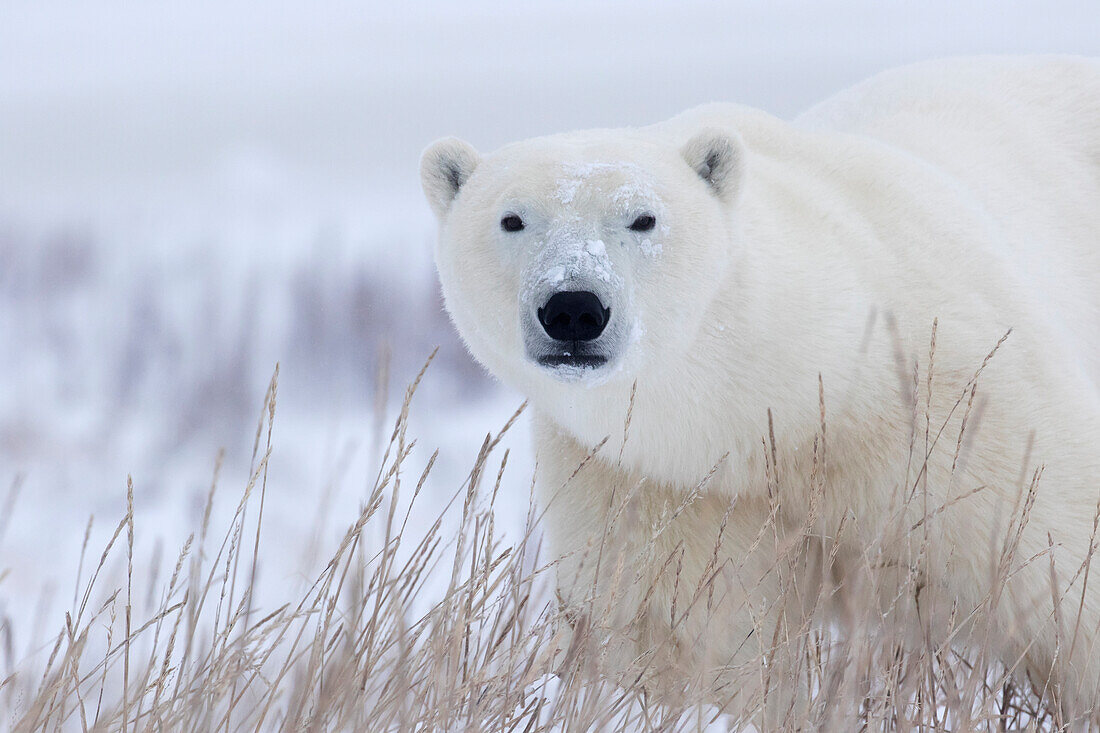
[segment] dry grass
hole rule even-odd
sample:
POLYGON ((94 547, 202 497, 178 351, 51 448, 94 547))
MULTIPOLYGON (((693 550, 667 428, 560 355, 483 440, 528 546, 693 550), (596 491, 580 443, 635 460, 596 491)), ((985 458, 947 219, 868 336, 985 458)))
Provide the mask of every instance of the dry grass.
MULTIPOLYGON (((216 469, 202 523, 182 547, 167 583, 155 588, 134 573, 132 490, 127 510, 52 642, 46 661, 27 662, 0 683, 0 716, 15 730, 641 730, 741 729, 771 703, 768 697, 740 701, 676 670, 659 654, 641 654, 631 668, 611 668, 603 652, 622 631, 600 627, 598 608, 560 610, 554 598, 554 562, 539 556, 537 509, 521 537, 502 538, 494 525, 493 506, 509 459, 498 443, 520 412, 494 436, 487 437, 469 475, 428 528, 406 523, 436 460, 408 475, 412 442, 406 431, 410 404, 423 372, 409 388, 368 499, 309 591, 274 608, 256 608, 257 562, 278 379, 272 380, 257 431, 252 474, 221 543, 212 544, 211 507, 219 483, 216 469), (104 588, 99 575, 113 553, 125 553, 128 571, 124 588, 104 588), (156 592, 164 599, 149 618, 134 617, 134 599, 156 592), (445 532, 445 517, 461 513, 458 530, 445 532), (250 507, 256 514, 254 536, 245 520, 250 507)), ((836 730, 1049 730, 1061 724, 1049 691, 1019 684, 982 646, 909 639, 914 620, 904 602, 886 609, 846 609, 852 634, 841 636, 826 620, 823 600, 796 627, 783 630, 783 643, 797 662, 784 672, 803 685, 808 705, 781 716, 785 728, 836 730)), ((928 527, 897 524, 866 551, 865 573, 839 582, 860 584, 867 595, 880 593, 880 562, 890 544, 925 533, 928 527)), ((762 527, 761 536, 785 546, 786 571, 795 572, 808 544, 818 542, 808 522, 798 528, 762 527)), ((1036 473, 1005 540, 1000 568, 1002 588, 1039 478, 1036 473)), ((811 491, 810 516, 824 496, 825 413, 822 399, 822 421, 811 491)), ((894 574, 898 598, 919 594, 919 573, 894 574)), ((685 596, 698 600, 710 590, 702 583, 685 596)), ((959 403, 970 415, 973 391, 959 403)), ((774 467, 774 442, 762 446, 774 467)), ((926 518, 947 507, 925 507, 926 518)), ((783 513, 776 497, 773 516, 783 513)), ((771 673, 766 658, 757 667, 771 673)))

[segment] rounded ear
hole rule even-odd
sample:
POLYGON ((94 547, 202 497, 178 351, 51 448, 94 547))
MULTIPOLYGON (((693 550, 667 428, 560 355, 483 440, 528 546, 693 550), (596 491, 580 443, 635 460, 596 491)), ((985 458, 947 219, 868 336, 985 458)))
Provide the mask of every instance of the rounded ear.
POLYGON ((692 137, 681 149, 681 153, 687 163, 711 188, 716 195, 725 200, 732 200, 740 188, 744 164, 744 149, 741 140, 735 133, 717 129, 705 129, 692 137))
POLYGON ((425 195, 436 216, 441 219, 445 216, 460 189, 464 185, 476 168, 480 160, 479 153, 468 143, 455 137, 449 137, 438 140, 430 145, 422 154, 420 164, 421 183, 425 195))

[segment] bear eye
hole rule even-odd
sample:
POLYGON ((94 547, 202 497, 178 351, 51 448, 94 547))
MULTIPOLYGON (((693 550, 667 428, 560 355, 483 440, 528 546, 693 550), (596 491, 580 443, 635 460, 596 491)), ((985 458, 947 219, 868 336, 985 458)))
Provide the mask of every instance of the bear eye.
POLYGON ((516 232, 524 229, 524 222, 519 216, 512 214, 508 214, 501 219, 501 228, 507 232, 516 232))
POLYGON ((637 217, 629 227, 632 231, 641 232, 651 231, 655 225, 655 217, 649 214, 644 214, 637 217))

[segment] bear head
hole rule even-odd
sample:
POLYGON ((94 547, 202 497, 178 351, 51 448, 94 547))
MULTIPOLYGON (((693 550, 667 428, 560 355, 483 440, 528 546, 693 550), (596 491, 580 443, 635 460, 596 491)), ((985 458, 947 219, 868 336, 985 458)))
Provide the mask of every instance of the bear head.
POLYGON ((691 348, 706 311, 733 259, 735 204, 741 185, 744 153, 739 137, 724 130, 702 129, 680 144, 665 142, 641 131, 613 130, 574 133, 514 143, 484 157, 464 141, 449 137, 432 144, 421 157, 421 178, 424 192, 441 225, 436 257, 446 307, 472 354, 491 372, 528 394, 542 383, 596 385, 619 379, 632 380, 653 364, 669 365, 691 348))

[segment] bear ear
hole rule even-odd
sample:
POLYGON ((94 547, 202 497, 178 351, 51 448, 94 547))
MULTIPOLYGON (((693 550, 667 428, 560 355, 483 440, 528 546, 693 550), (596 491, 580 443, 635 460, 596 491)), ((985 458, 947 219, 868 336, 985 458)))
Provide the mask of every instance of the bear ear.
POLYGON ((480 157, 477 151, 468 143, 457 138, 450 137, 441 139, 431 144, 421 156, 420 169, 421 182, 424 193, 436 216, 441 219, 446 215, 455 197, 477 167, 480 157))
POLYGON ((731 200, 739 189, 742 175, 744 152, 740 138, 734 133, 716 129, 706 129, 694 135, 681 149, 681 153, 688 164, 711 188, 717 196, 725 200, 731 200))

